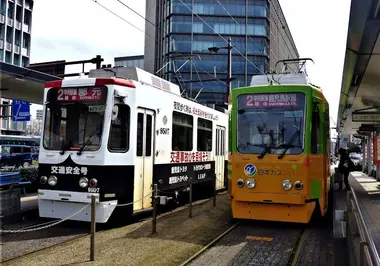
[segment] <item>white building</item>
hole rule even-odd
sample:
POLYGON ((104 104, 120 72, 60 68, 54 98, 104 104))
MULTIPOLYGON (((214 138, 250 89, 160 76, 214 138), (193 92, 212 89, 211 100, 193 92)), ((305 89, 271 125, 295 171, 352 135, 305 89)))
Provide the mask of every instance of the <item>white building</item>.
MULTIPOLYGON (((29 65, 31 40, 32 13, 34 1, 32 0, 0 0, 0 61, 10 64, 16 65, 21 67, 25 67, 29 65)), ((9 118, 0 118, 0 124, 1 134, 19 134, 26 130, 26 122, 14 122, 9 118)), ((11 115, 11 106, 2 106, 0 114, 2 117, 11 115)), ((6 99, 0 99, 0 105, 10 105, 13 101, 6 99)))

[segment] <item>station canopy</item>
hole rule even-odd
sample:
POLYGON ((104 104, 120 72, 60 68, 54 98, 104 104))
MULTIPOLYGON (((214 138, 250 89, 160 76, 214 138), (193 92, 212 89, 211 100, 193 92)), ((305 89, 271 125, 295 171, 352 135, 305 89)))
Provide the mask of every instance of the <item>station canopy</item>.
POLYGON ((352 0, 350 14, 345 58, 340 96, 339 107, 337 122, 337 132, 344 134, 350 134, 360 136, 366 135, 377 127, 380 127, 380 29, 380 0, 352 0))
POLYGON ((36 104, 43 104, 43 97, 44 87, 46 82, 61 79, 63 79, 59 77, 47 74, 30 69, 8 64, 4 62, 0 62, 0 97, 4 98, 17 100, 24 101, 36 104))

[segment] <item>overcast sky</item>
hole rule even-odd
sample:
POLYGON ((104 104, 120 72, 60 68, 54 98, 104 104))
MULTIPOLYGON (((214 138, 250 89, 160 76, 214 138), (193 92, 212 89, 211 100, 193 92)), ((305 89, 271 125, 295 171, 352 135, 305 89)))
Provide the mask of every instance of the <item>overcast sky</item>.
MULTIPOLYGON (((35 0, 33 15, 32 34, 31 63, 58 60, 82 60, 89 59, 99 54, 105 59, 105 63, 113 63, 113 57, 144 54, 144 34, 119 18, 104 9, 92 0, 35 0)), ((289 27, 301 57, 310 57, 314 59, 315 65, 308 64, 308 70, 312 83, 321 86, 330 103, 330 116, 336 121, 347 35, 350 0, 279 0, 286 18, 289 27)), ((105 6, 143 31, 146 22, 116 0, 98 0, 99 3, 105 6)), ((141 14, 145 16, 145 0, 121 0, 141 14)), ((80 71, 80 67, 67 67, 67 73, 80 71)), ((34 105, 32 112, 37 108, 42 108, 34 105)))

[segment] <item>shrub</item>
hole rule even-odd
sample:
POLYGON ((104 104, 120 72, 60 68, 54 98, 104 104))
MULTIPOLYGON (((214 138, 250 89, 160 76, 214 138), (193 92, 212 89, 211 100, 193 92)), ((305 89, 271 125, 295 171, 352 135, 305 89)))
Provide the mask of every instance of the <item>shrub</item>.
POLYGON ((38 168, 31 167, 29 168, 22 168, 19 170, 21 175, 21 181, 24 182, 29 181, 33 183, 35 183, 38 178, 38 168))

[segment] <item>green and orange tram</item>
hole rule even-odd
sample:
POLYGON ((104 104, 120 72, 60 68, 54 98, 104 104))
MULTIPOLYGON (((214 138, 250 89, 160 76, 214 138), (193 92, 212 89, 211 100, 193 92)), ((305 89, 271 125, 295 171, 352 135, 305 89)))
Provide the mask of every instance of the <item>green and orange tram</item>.
POLYGON ((228 187, 231 200, 233 218, 303 223, 309 223, 313 214, 324 217, 331 206, 329 202, 331 189, 330 182, 330 142, 329 105, 321 89, 309 82, 307 75, 302 67, 307 59, 291 60, 282 60, 285 66, 291 63, 298 62, 297 71, 278 74, 258 75, 253 77, 250 86, 232 90, 230 97, 229 110, 229 131, 230 136, 229 145, 229 166, 231 170, 228 187))

